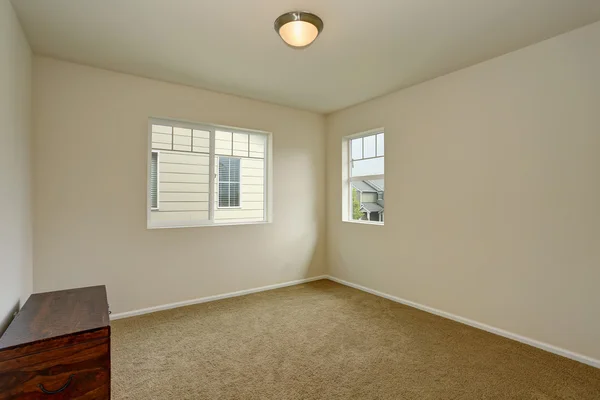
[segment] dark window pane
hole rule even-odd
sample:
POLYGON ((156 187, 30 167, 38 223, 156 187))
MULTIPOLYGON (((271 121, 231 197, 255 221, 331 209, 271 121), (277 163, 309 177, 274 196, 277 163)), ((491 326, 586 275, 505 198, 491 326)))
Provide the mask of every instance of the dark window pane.
POLYGON ((240 205, 240 184, 238 183, 231 183, 230 186, 230 207, 239 207, 240 205))
POLYGON ((158 186, 158 153, 154 152, 153 151, 151 159, 151 186, 150 190, 151 200, 151 208, 158 208, 158 190, 157 192, 158 186))
POLYGON ((229 181, 229 171, 230 159, 226 157, 220 157, 219 160, 219 181, 224 182, 222 181, 226 182, 229 181))
POLYGON ((230 206, 229 197, 229 183, 219 183, 219 207, 228 207, 230 206))
POLYGON ((230 160, 230 182, 240 182, 240 162, 241 160, 237 158, 233 158, 231 159, 230 160))

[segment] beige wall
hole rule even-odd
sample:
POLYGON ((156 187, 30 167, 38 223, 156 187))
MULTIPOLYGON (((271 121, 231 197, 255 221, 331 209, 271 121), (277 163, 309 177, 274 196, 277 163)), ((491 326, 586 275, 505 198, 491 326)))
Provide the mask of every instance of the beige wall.
POLYGON ((38 291, 97 284, 107 284, 112 312, 120 312, 293 280, 322 274, 324 270, 325 153, 324 116, 236 97, 43 58, 35 57, 34 62, 34 183, 35 251, 34 289, 38 291), (273 223, 261 225, 146 230, 148 117, 162 117, 254 129, 273 133, 274 181, 273 223))
POLYGON ((1 0, 0 5, 0 230, 0 334, 3 332, 13 313, 27 298, 31 292, 32 280, 32 251, 30 153, 31 85, 31 51, 10 2, 1 0))
POLYGON ((328 256, 330 272, 333 276, 595 358, 600 360, 600 148, 600 22, 504 56, 334 114, 327 118, 328 256), (386 197, 385 226, 368 226, 341 222, 341 146, 342 136, 385 126, 386 197))

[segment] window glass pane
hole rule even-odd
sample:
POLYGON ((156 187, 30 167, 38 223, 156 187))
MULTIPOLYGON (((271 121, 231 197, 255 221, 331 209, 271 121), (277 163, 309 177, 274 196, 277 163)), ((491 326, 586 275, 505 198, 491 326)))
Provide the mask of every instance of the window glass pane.
POLYGON ((219 181, 222 182, 228 182, 229 180, 229 167, 230 163, 229 161, 230 159, 226 157, 220 157, 219 160, 219 181))
POLYGON ((233 143, 232 138, 232 132, 216 131, 215 134, 215 153, 225 155, 232 155, 232 147, 233 143))
POLYGON ((222 131, 217 130, 215 133, 215 138, 218 140, 231 141, 232 139, 232 132, 228 132, 222 131))
POLYGON ((158 125, 152 125, 152 149, 159 149, 172 150, 172 142, 173 138, 172 133, 172 127, 168 126, 158 125))
POLYGON ((258 134, 250 134, 250 139, 249 141, 250 145, 249 152, 250 150, 249 156, 253 158, 265 158, 266 142, 266 136, 258 134))
POLYGON ((382 133, 377 135, 377 156, 384 156, 384 134, 382 133))
POLYGON ((245 133, 237 133, 233 132, 233 151, 232 156, 249 157, 249 135, 245 133))
POLYGON ((239 207, 240 205, 240 184, 238 183, 231 183, 230 186, 230 202, 229 206, 232 207, 239 207))
POLYGON ((230 175, 229 180, 232 182, 240 182, 240 159, 236 158, 232 158, 231 160, 230 158, 230 175))
MULTIPOLYGON (((265 217, 265 164, 264 159, 250 158, 229 158, 229 183, 226 190, 228 190, 228 202, 223 203, 219 203, 219 195, 215 200, 215 223, 257 222, 264 221, 265 217)), ((219 190, 217 184, 215 190, 219 190)))
POLYGON ((243 143, 248 143, 248 134, 246 133, 233 133, 233 140, 234 142, 243 143))
POLYGON ((352 199, 351 220, 371 221, 378 222, 384 222, 384 179, 368 180, 351 182, 350 186, 352 193, 352 199))
POLYGON ((180 225, 187 222, 204 221, 209 220, 209 156, 205 154, 166 150, 161 150, 160 155, 152 158, 152 163, 157 163, 156 170, 156 183, 152 178, 153 167, 151 163, 151 189, 157 187, 156 204, 151 192, 151 206, 157 205, 160 209, 152 209, 149 222, 164 224, 171 222, 180 225))
POLYGON ((194 138, 193 141, 193 152, 199 153, 203 153, 208 154, 210 150, 209 146, 209 140, 207 139, 198 139, 194 138))
POLYGON ((374 175, 379 175, 384 174, 384 158, 372 158, 372 159, 353 161, 352 160, 351 177, 374 175))
POLYGON ((229 207, 229 183, 219 183, 218 195, 219 207, 229 207))
POLYGON ((210 139, 210 133, 209 131, 193 129, 193 135, 194 139, 201 138, 206 139, 210 139))
POLYGON ((188 152, 192 150, 191 145, 191 129, 182 128, 174 127, 173 132, 173 150, 182 151, 188 151, 188 152))
POLYGON ((364 158, 368 158, 375 157, 376 155, 376 148, 375 150, 376 142, 376 136, 374 135, 370 136, 364 137, 364 143, 363 141, 364 151, 364 158))
POLYGON ((190 137, 191 137, 191 129, 185 128, 174 127, 173 130, 173 134, 177 136, 190 137))
POLYGON ((172 133, 172 127, 170 126, 159 125, 153 124, 152 127, 152 132, 170 134, 172 133))
POLYGON ((170 133, 168 134, 156 132, 152 132, 152 141, 153 147, 156 147, 156 144, 164 144, 169 146, 166 146, 170 149, 172 142, 172 136, 170 133))
POLYGON ((193 129, 193 137, 192 139, 193 143, 193 147, 192 151, 194 152, 209 153, 210 141, 210 131, 199 130, 193 129))
POLYGON ((355 160, 362 159, 363 157, 363 152, 362 154, 363 146, 363 141, 362 137, 357 139, 353 139, 351 142, 351 147, 352 159, 355 160))

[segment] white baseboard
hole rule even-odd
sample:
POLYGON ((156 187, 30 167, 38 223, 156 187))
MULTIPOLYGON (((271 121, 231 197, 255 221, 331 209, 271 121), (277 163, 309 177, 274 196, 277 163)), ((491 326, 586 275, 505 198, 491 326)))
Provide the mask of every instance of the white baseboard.
POLYGON ((319 280, 328 279, 328 276, 324 275, 302 279, 276 284, 255 288, 228 293, 210 296, 173 303, 151 307, 135 310, 115 314, 111 314, 110 319, 114 320, 136 316, 175 308, 197 304, 241 296, 249 294, 271 290, 305 283, 319 280))
POLYGON ((326 277, 335 282, 381 297, 433 314, 461 323, 529 345, 591 366, 593 367, 600 368, 600 360, 599 360, 558 347, 513 333, 482 323, 462 317, 440 310, 404 299, 384 293, 353 283, 331 276, 326 277))

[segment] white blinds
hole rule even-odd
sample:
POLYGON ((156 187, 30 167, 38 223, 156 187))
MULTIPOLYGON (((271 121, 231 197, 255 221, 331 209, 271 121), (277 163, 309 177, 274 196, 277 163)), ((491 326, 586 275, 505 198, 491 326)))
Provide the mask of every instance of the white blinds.
POLYGON ((154 210, 158 208, 158 152, 152 152, 151 166, 150 183, 151 188, 150 192, 151 202, 151 206, 154 210))

